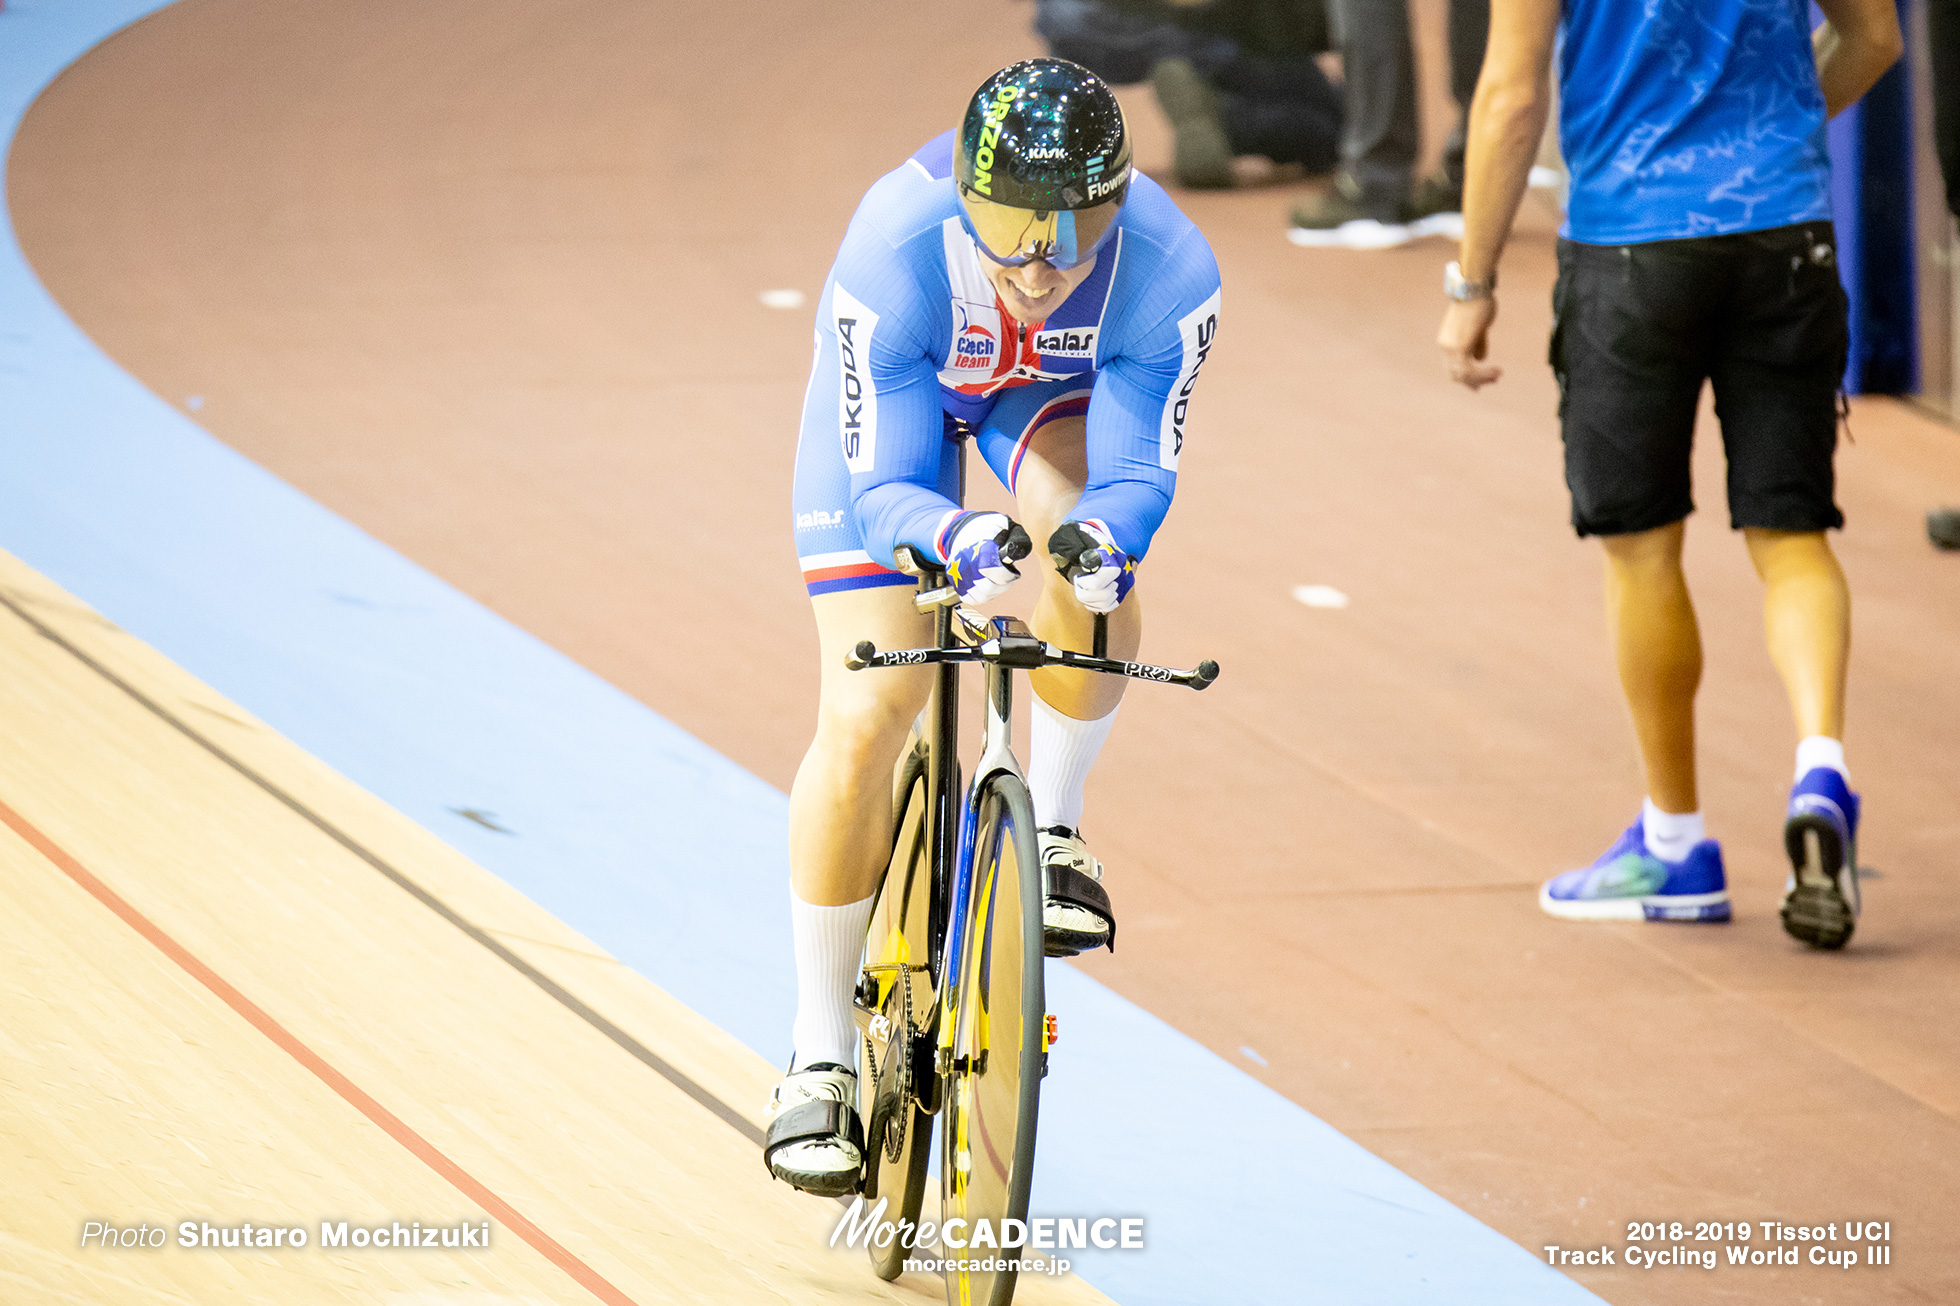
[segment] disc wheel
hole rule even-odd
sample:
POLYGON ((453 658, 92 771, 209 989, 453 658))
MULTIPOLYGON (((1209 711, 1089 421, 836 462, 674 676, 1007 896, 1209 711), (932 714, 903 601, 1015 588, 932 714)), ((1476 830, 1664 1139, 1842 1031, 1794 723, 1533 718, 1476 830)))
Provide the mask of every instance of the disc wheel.
MULTIPOLYGON (((896 835, 891 860, 871 915, 858 991, 860 1116, 866 1127, 866 1162, 862 1193, 867 1209, 886 1199, 885 1220, 917 1224, 927 1183, 933 1118, 917 1108, 912 1070, 915 1048, 925 1042, 935 1005, 929 968, 932 876, 926 781, 915 753, 902 761, 898 777, 896 835)), ((880 1247, 874 1238, 868 1249, 874 1272, 885 1281, 898 1277, 908 1251, 895 1236, 880 1247)))
MULTIPOLYGON (((1033 1169, 1039 1094, 1045 1049, 1042 921, 1043 881, 1037 856, 1034 820, 1026 788, 1020 778, 1004 773, 989 782, 978 809, 973 880, 967 905, 957 992, 953 1002, 952 1068, 946 1088, 941 1180, 943 1217, 966 1219, 969 1240, 983 1219, 998 1242, 1005 1219, 1025 1220, 1033 1169)), ((947 1251, 946 1287, 950 1306, 1008 1306, 1015 1288, 1015 1273, 1002 1269, 975 1269, 975 1264, 1027 1256, 1025 1249, 974 1248, 947 1251)))

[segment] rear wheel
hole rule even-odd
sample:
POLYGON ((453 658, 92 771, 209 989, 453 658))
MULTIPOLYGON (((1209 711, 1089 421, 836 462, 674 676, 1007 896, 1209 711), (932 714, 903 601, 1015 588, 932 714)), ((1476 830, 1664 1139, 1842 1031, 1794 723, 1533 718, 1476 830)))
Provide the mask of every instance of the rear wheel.
MULTIPOLYGON (((915 1057, 929 1049, 934 1001, 930 972, 932 871, 927 785, 919 747, 902 759, 897 779, 895 839, 891 860, 871 915, 857 997, 857 1019, 861 1030, 859 1066, 860 1114, 866 1129, 863 1195, 868 1208, 886 1199, 886 1221, 917 1223, 928 1178, 932 1117, 916 1107, 915 1057)), ((881 1247, 874 1238, 868 1250, 875 1274, 886 1280, 897 1278, 908 1250, 895 1236, 881 1247)))
POLYGON ((1016 1274, 1003 1269, 975 1270, 973 1264, 1021 1257, 1023 1250, 998 1248, 1005 1220, 1025 1221, 1033 1167, 1039 1092, 1045 1054, 1042 914, 1043 880, 1037 855, 1034 819, 1025 785, 1017 776, 1004 773, 990 780, 981 798, 975 835, 973 872, 961 944, 941 1166, 942 1216, 967 1220, 968 1250, 945 1249, 948 1302, 953 1306, 1007 1306, 1013 1296, 1016 1274), (970 1242, 984 1219, 996 1246, 970 1242))

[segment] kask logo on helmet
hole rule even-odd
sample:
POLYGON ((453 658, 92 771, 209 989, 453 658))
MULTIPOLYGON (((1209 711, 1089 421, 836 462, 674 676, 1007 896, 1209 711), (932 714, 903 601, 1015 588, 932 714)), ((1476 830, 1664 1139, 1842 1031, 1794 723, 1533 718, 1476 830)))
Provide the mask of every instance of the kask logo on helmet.
POLYGON ((999 89, 983 118, 983 125, 978 146, 975 151, 973 189, 984 195, 991 196, 991 170, 995 160, 994 151, 999 142, 999 128, 1008 111, 1023 93, 1020 87, 1008 86, 999 89))

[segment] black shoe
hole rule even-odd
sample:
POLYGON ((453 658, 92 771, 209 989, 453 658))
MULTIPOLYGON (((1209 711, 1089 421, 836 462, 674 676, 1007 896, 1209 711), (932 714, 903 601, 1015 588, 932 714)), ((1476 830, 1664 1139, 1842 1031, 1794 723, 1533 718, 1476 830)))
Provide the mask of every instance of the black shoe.
POLYGON ((1418 222, 1445 216, 1453 216, 1460 222, 1463 198, 1462 186, 1449 180, 1446 174, 1435 172, 1418 183, 1409 205, 1411 218, 1418 222))
POLYGON ((1225 133, 1216 92, 1188 60, 1168 59, 1155 63, 1150 78, 1158 100, 1173 129, 1175 138, 1173 174, 1180 185, 1191 189, 1230 188, 1233 184, 1232 151, 1225 133))
POLYGON ((1358 249, 1382 249, 1402 245, 1422 234, 1412 223, 1413 215, 1407 203, 1365 201, 1350 178, 1343 174, 1333 188, 1310 198, 1292 211, 1288 239, 1301 246, 1358 249))

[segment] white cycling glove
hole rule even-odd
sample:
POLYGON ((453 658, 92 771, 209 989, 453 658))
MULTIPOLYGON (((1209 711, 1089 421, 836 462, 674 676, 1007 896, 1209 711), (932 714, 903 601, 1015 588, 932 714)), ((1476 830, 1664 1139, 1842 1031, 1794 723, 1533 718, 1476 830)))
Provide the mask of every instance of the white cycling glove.
POLYGON ((962 603, 980 605, 999 597, 1021 575, 1014 564, 1032 553, 1032 542, 1024 529, 1001 513, 973 511, 958 515, 943 531, 948 580, 954 585, 962 603))
POLYGON ((1051 558, 1058 571, 1071 580, 1076 598, 1089 611, 1100 614, 1112 613, 1127 596, 1133 585, 1137 561, 1118 547, 1102 521, 1089 520, 1063 523, 1051 536, 1048 546, 1051 558))

